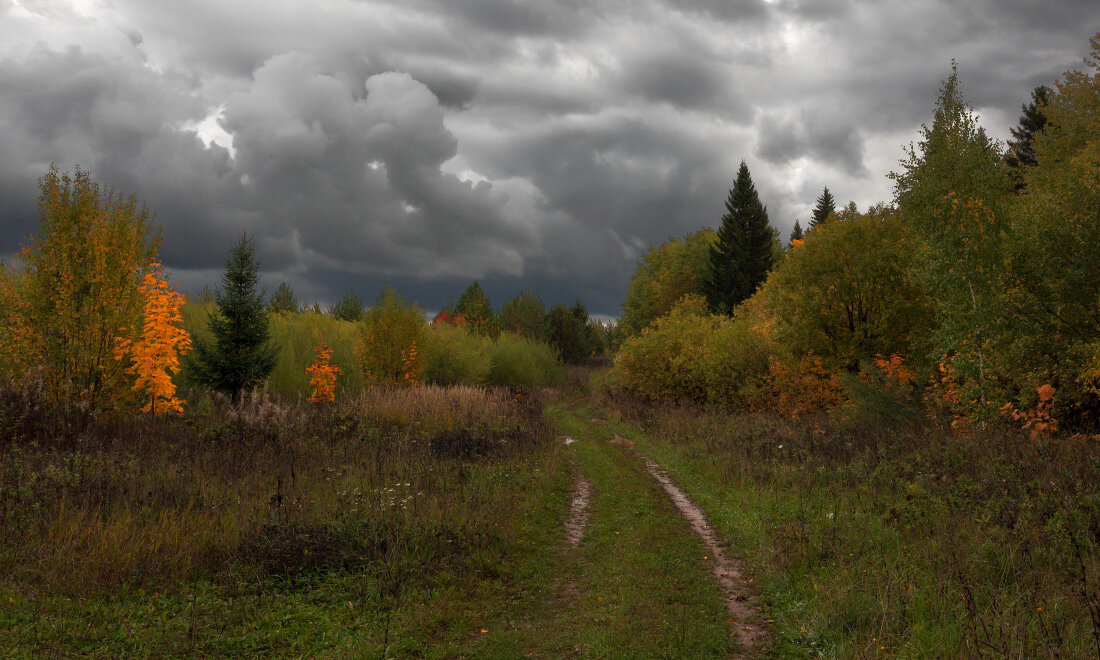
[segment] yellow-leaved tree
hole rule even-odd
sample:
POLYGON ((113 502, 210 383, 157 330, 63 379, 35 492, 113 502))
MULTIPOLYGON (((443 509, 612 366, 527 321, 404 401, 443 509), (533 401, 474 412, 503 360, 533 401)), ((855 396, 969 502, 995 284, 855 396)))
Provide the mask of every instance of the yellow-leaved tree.
POLYGON ((115 359, 131 362, 126 372, 137 377, 131 389, 140 393, 145 403, 143 410, 154 415, 170 412, 182 415, 184 402, 175 396, 176 388, 171 379, 180 369, 180 355, 191 347, 191 336, 182 326, 184 320, 180 311, 186 299, 169 284, 159 263, 153 261, 139 288, 143 299, 143 330, 137 342, 125 337, 118 338, 115 350, 115 359))
POLYGON ((3 276, 0 327, 7 374, 19 379, 34 372, 42 381, 42 392, 49 400, 80 402, 93 410, 117 405, 126 395, 130 381, 123 364, 114 358, 119 336, 133 334, 141 319, 142 295, 139 287, 157 251, 160 236, 151 229, 152 213, 133 196, 125 197, 110 187, 102 187, 78 167, 71 176, 53 165, 39 181, 40 232, 29 239, 3 276))

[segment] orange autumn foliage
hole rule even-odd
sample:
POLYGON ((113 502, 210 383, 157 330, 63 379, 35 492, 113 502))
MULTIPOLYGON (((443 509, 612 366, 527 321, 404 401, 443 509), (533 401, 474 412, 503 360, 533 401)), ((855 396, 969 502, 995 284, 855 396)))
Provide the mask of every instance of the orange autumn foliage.
POLYGON ((769 379, 771 387, 771 399, 765 408, 792 415, 797 415, 827 410, 842 404, 845 399, 842 383, 838 375, 826 369, 819 357, 812 354, 807 354, 800 357, 796 363, 790 363, 772 356, 769 365, 769 379))
POLYGON ((882 372, 885 384, 888 389, 899 395, 907 396, 913 393, 917 379, 916 373, 906 366, 902 355, 895 353, 888 358, 881 355, 876 356, 874 363, 882 372))
POLYGON ((142 410, 154 414, 172 412, 182 415, 184 402, 175 396, 176 388, 171 379, 180 369, 180 355, 191 347, 191 335, 182 327, 183 319, 180 310, 184 303, 184 296, 176 291, 166 280, 159 263, 153 261, 139 288, 143 301, 143 330, 137 342, 121 336, 116 341, 115 354, 116 360, 132 359, 126 372, 137 377, 131 389, 142 394, 148 400, 142 410))
POLYGON ((1057 431, 1058 424, 1051 413, 1051 409, 1056 389, 1048 383, 1037 388, 1038 401, 1034 409, 1021 411, 1010 402, 1001 407, 1001 411, 1017 422, 1022 422, 1022 428, 1030 433, 1033 438, 1041 436, 1048 436, 1057 431))
POLYGON ((320 342, 314 347, 315 357, 313 363, 306 370, 311 376, 310 384, 312 391, 308 401, 313 402, 331 402, 335 400, 335 393, 337 376, 341 373, 341 369, 331 363, 333 350, 326 342, 320 342))

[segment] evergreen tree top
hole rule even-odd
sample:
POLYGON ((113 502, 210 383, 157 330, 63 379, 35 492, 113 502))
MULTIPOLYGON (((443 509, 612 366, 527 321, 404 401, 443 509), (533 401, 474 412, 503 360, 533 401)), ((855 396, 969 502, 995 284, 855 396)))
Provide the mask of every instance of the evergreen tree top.
POLYGON ((821 195, 817 198, 810 222, 810 229, 815 228, 827 220, 830 214, 836 213, 835 200, 826 185, 821 195))
POLYGON ((797 218, 790 234, 790 241, 792 245, 794 241, 798 240, 802 240, 804 236, 803 230, 798 219, 797 218))
POLYGON ((1022 166, 1033 166, 1037 164, 1034 146, 1035 140, 1045 127, 1047 120, 1042 110, 1048 100, 1050 91, 1046 86, 1040 85, 1032 91, 1030 103, 1021 105, 1022 114, 1019 119, 1019 125, 1010 129, 1013 139, 1009 142, 1005 160, 1006 164, 1014 168, 1018 168, 1022 166))

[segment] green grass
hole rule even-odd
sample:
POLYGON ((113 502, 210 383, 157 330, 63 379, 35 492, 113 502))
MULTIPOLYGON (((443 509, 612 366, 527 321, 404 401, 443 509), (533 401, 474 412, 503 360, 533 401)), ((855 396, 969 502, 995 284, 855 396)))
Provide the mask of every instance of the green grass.
POLYGON ((70 438, 17 438, 0 449, 0 656, 37 657, 44 654, 137 657, 181 654, 355 657, 449 657, 474 647, 486 619, 511 608, 517 575, 557 543, 571 485, 568 466, 540 420, 541 404, 506 393, 467 388, 370 391, 330 409, 257 403, 247 408, 240 422, 225 421, 226 410, 194 411, 184 420, 125 420, 70 438))
POLYGON ((796 420, 774 416, 738 417, 693 407, 651 406, 613 397, 604 401, 634 429, 627 433, 640 449, 668 469, 737 554, 750 565, 773 629, 773 652, 782 657, 1051 657, 1089 657, 1097 653, 1100 586, 1100 452, 1085 440, 1064 438, 1052 443, 997 433, 966 439, 931 421, 907 429, 853 428, 825 419, 796 420))
POLYGON ((578 466, 594 488, 589 523, 578 549, 561 548, 549 563, 538 567, 525 581, 533 587, 515 610, 487 634, 484 649, 489 657, 616 657, 691 658, 730 657, 734 644, 725 606, 703 560, 706 553, 666 496, 633 454, 608 442, 608 431, 589 422, 589 408, 568 408, 557 413, 559 431, 578 440, 570 446, 578 466))

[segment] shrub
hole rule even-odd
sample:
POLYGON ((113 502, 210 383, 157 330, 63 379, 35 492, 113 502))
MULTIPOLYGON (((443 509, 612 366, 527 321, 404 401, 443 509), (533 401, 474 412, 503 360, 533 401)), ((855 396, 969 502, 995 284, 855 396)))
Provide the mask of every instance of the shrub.
POLYGON ((441 385, 476 384, 483 382, 489 371, 490 365, 491 340, 473 334, 462 327, 443 323, 433 323, 424 333, 423 348, 421 352, 421 368, 420 377, 424 382, 441 385))
POLYGON ((733 319, 709 314, 702 296, 691 294, 683 297, 670 313, 658 319, 638 335, 625 339, 614 361, 614 375, 621 386, 650 400, 669 399, 688 399, 735 408, 756 408, 766 391, 768 366, 768 339, 746 318, 733 319))
POLYGON ((561 374, 561 364, 552 349, 543 343, 506 333, 496 339, 491 346, 490 366, 485 378, 485 383, 492 385, 532 386, 549 384, 559 379, 561 374))

